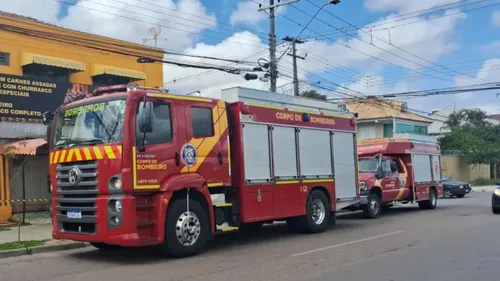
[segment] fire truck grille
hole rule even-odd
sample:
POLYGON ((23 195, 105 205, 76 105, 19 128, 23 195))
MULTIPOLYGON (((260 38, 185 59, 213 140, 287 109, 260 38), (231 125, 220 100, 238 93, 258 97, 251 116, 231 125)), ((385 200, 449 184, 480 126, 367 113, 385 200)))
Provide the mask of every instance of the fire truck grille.
POLYGON ((96 233, 97 211, 96 201, 98 193, 97 166, 97 161, 79 161, 81 162, 65 163, 57 165, 57 190, 58 194, 57 205, 57 216, 60 230, 64 232, 68 232, 84 234, 92 234, 96 233))

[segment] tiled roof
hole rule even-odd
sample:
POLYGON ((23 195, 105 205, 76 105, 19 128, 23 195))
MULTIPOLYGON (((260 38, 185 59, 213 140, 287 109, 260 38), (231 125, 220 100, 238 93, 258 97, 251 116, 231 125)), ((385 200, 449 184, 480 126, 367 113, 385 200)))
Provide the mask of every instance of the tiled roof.
POLYGON ((353 112, 358 113, 358 120, 368 119, 387 118, 396 118, 420 122, 433 123, 430 119, 408 111, 405 111, 404 108, 407 108, 406 103, 402 101, 394 100, 384 100, 378 99, 376 100, 350 100, 344 101, 349 111, 353 112))
POLYGON ((488 116, 491 117, 489 118, 494 119, 500 121, 500 114, 493 114, 488 116))

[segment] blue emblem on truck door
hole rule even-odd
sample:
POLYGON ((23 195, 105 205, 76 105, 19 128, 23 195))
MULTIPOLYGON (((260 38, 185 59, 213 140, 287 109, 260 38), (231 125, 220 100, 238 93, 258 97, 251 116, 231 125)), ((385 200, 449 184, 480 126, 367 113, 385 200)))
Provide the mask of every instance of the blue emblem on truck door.
POLYGON ((181 155, 182 159, 187 166, 190 167, 191 167, 196 163, 197 159, 197 150, 195 146, 189 143, 188 143, 184 145, 181 150, 181 155))

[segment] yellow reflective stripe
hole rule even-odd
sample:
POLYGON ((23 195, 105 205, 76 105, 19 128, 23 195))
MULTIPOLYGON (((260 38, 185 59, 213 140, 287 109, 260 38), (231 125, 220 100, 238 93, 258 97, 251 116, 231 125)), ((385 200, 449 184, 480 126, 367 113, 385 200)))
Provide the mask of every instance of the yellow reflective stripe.
POLYGON ((53 164, 53 160, 54 152, 51 152, 49 155, 49 164, 53 164))
POLYGON ((77 162, 78 161, 82 161, 82 157, 80 149, 76 149, 75 152, 77 162))
POLYGON ((58 159, 60 152, 61 151, 56 151, 54 154, 52 163, 54 164, 58 163, 58 159))
POLYGON ((133 188, 136 189, 159 189, 160 187, 160 185, 137 185, 133 188))
POLYGON ((210 187, 217 187, 222 186, 225 184, 222 182, 219 182, 215 183, 208 183, 207 186, 210 187))
POLYGON ((122 153, 122 146, 120 145, 118 146, 117 147, 118 151, 121 157, 122 153))
POLYGON ((133 171, 132 169, 133 175, 133 188, 136 189, 137 189, 137 176, 136 159, 136 148, 134 145, 132 148, 132 153, 133 161, 132 166, 133 164, 133 171))
POLYGON ((89 148, 83 148, 83 150, 86 160, 93 160, 89 148))
POLYGON ((116 157, 111 147, 112 146, 104 146, 104 149, 108 158, 111 159, 115 159, 116 157))
POLYGON ((64 151, 61 151, 61 153, 58 163, 63 163, 65 162, 66 150, 62 150, 64 151))
POLYGON ((321 183, 330 182, 334 182, 334 179, 314 179, 312 180, 303 180, 303 183, 321 183))
POLYGON ((104 157, 103 156, 99 148, 100 147, 93 147, 94 152, 96 156, 97 161, 98 160, 100 160, 104 157))
POLYGON ((275 183, 279 185, 288 184, 298 184, 299 182, 299 180, 286 180, 282 181, 278 181, 275 183))
POLYGON ((67 159, 66 157, 66 162, 70 162, 71 161, 73 156, 75 152, 75 149, 70 149, 68 152, 67 159))

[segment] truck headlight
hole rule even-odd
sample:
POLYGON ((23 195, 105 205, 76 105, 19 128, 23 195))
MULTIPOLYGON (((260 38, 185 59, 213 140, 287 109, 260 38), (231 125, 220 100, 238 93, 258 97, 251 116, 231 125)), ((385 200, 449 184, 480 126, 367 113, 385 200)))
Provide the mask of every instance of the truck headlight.
POLYGON ((111 212, 112 211, 114 213, 120 213, 122 210, 122 205, 120 200, 110 200, 108 206, 111 212))
POLYGON ((496 189, 494 192, 495 195, 500 196, 500 189, 496 189))
POLYGON ((359 181, 360 191, 364 191, 367 190, 367 186, 366 182, 362 181, 360 183, 359 181))
POLYGON ((113 178, 111 181, 111 186, 116 190, 120 190, 122 187, 122 180, 119 178, 113 178))

